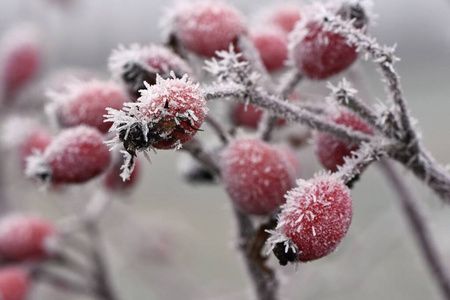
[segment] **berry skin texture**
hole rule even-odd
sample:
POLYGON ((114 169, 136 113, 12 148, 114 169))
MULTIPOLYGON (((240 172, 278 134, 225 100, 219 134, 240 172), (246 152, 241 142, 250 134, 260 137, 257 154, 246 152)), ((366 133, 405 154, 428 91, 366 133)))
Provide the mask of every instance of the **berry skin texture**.
POLYGON ((50 98, 54 101, 50 105, 50 110, 54 111, 59 124, 63 127, 73 127, 84 124, 96 128, 103 133, 107 133, 111 125, 103 122, 107 107, 118 109, 122 107, 123 103, 129 100, 127 96, 119 85, 112 82, 94 80, 87 82, 78 82, 67 85, 64 91, 50 93, 50 98))
POLYGON ((265 215, 276 211, 279 206, 285 202, 284 194, 294 186, 294 179, 293 168, 287 165, 287 161, 278 149, 274 148, 270 145, 262 141, 252 138, 240 138, 230 143, 228 147, 224 150, 222 158, 222 173, 226 189, 236 207, 245 213, 257 215, 265 215))
POLYGON ((230 43, 234 43, 238 36, 246 33, 246 28, 244 16, 238 11, 232 7, 221 2, 205 1, 197 1, 180 7, 175 14, 174 19, 174 26, 173 30, 179 41, 185 48, 201 56, 211 57, 215 55, 215 51, 228 49, 230 43))
POLYGON ((109 59, 109 68, 114 78, 120 81, 125 85, 129 95, 135 100, 140 96, 139 90, 145 89, 144 81, 151 85, 156 84, 156 74, 158 74, 163 78, 170 78, 172 71, 178 79, 187 74, 192 78, 193 73, 189 65, 180 57, 166 47, 152 44, 148 46, 141 46, 137 44, 133 44, 127 48, 121 46, 113 52, 109 59))
POLYGON ((294 41, 291 55, 294 62, 299 71, 310 79, 322 80, 337 74, 346 69, 357 59, 358 55, 354 46, 349 46, 346 41, 346 38, 337 33, 324 31, 322 25, 313 21, 308 23, 305 28, 306 34, 298 40, 294 41))
POLYGON ((350 195, 350 191, 343 181, 330 175, 320 175, 307 181, 301 179, 297 181, 298 186, 290 191, 286 194, 286 203, 282 208, 278 221, 277 231, 296 247, 298 255, 298 260, 304 262, 315 260, 325 256, 333 252, 343 239, 351 223, 352 217, 352 201, 350 195))
POLYGON ((284 67, 284 63, 288 56, 288 52, 287 48, 288 40, 285 32, 277 27, 273 26, 271 27, 267 26, 267 27, 252 31, 250 37, 259 53, 264 64, 266 68, 269 72, 273 72, 278 70, 284 67))
POLYGON ((83 183, 103 173, 108 167, 110 163, 110 154, 108 148, 103 142, 103 137, 101 133, 94 128, 83 125, 63 130, 59 135, 55 137, 51 143, 46 149, 43 155, 33 156, 28 159, 27 164, 26 174, 31 177, 36 177, 45 182, 49 181, 56 184, 73 183, 83 183))
MULTIPOLYGON (((358 146, 339 139, 331 135, 320 132, 318 132, 315 137, 315 152, 321 163, 325 168, 333 172, 337 171, 339 166, 344 165, 344 157, 351 156, 352 152, 357 150, 358 146)), ((337 124, 343 125, 356 131, 371 135, 374 133, 372 128, 352 113, 345 111, 340 111, 338 115, 331 120, 337 124)))
POLYGON ((19 261, 39 259, 47 258, 48 254, 45 250, 45 240, 55 234, 55 226, 50 222, 37 216, 19 215, 9 215, 0 222, 0 257, 10 260, 19 261))
POLYGON ((30 281, 28 273, 25 269, 18 267, 4 267, 0 269, 0 299, 5 300, 26 300, 30 284, 30 281))

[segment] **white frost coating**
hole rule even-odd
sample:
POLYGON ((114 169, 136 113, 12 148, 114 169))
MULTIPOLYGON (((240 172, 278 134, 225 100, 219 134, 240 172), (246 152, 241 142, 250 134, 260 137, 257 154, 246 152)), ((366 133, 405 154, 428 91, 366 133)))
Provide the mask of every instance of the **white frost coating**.
POLYGON ((123 73, 124 68, 126 64, 138 64, 145 70, 152 73, 158 73, 162 75, 169 75, 170 71, 176 71, 177 73, 188 74, 192 76, 193 73, 189 65, 180 57, 164 46, 151 44, 147 46, 142 46, 138 44, 131 44, 128 48, 123 45, 119 45, 118 48, 113 51, 108 61, 108 66, 110 71, 115 79, 120 79, 123 73))
MULTIPOLYGON (((25 175, 29 178, 33 178, 40 174, 51 174, 52 171, 44 155, 41 151, 35 150, 34 150, 32 155, 26 157, 26 162, 25 175)), ((51 176, 48 176, 45 182, 40 182, 42 183, 44 187, 46 187, 50 184, 51 178, 51 176)))
POLYGON ((6 119, 3 123, 0 130, 0 135, 1 147, 5 149, 11 150, 15 149, 19 146, 25 142, 25 141, 33 132, 41 127, 38 122, 38 121, 30 117, 20 116, 11 116, 6 119))

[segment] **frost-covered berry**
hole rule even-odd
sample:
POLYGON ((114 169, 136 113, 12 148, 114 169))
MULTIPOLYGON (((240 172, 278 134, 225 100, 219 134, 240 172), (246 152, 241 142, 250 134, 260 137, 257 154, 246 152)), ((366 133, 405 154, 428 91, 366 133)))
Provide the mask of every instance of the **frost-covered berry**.
POLYGON ((344 237, 351 223, 352 217, 352 201, 350 195, 350 191, 343 181, 332 175, 319 175, 307 181, 301 179, 296 182, 298 186, 291 190, 286 195, 286 202, 283 206, 281 212, 278 217, 278 225, 268 242, 274 245, 283 246, 285 253, 289 254, 294 251, 297 255, 297 260, 305 262, 321 258, 334 251, 344 237))
POLYGON ((5 300, 23 300, 27 299, 27 295, 29 288, 30 284, 30 280, 28 272, 24 268, 18 267, 4 267, 0 269, 0 299, 5 300))
POLYGON ((56 184, 63 183, 83 183, 103 173, 108 167, 110 163, 110 154, 108 148, 103 142, 103 136, 97 129, 83 125, 70 128, 61 131, 59 135, 54 138, 51 143, 41 155, 34 155, 29 158, 27 162, 26 174, 30 177, 35 177, 45 182, 51 182, 56 184))
POLYGON ((28 157, 37 151, 43 152, 50 143, 52 138, 49 132, 41 126, 37 120, 28 117, 20 116, 11 116, 2 124, 1 133, 2 146, 17 153, 23 169, 25 169, 27 156, 28 157))
POLYGON ((251 31, 250 37, 259 53, 262 60, 267 70, 271 72, 276 71, 284 67, 284 63, 288 55, 288 51, 287 47, 288 43, 288 39, 287 36, 283 30, 275 26, 266 26, 261 28, 257 29, 251 31))
POLYGON ((291 32, 294 28, 297 22, 301 21, 301 7, 296 3, 277 3, 277 5, 272 6, 266 9, 264 13, 264 20, 278 26, 287 33, 291 32))
POLYGON ((311 79, 325 79, 337 74, 346 69, 357 59, 358 55, 355 47, 348 44, 346 38, 337 33, 323 30, 323 25, 315 21, 308 23, 304 29, 305 33, 301 38, 293 42, 293 46, 291 54, 293 60, 297 68, 306 76, 311 79))
POLYGON ((219 50, 227 50, 230 44, 235 42, 238 36, 246 33, 246 28, 244 16, 238 11, 225 3, 213 1, 198 1, 179 6, 174 13, 172 21, 173 32, 183 47, 199 55, 209 57, 214 56, 215 52, 219 50))
POLYGON ((47 93, 52 102, 47 107, 48 111, 51 113, 61 127, 73 127, 84 124, 96 128, 103 133, 107 133, 111 125, 104 122, 104 116, 106 113, 106 108, 110 107, 119 110, 128 99, 128 98, 120 86, 114 82, 108 81, 93 80, 86 82, 74 82, 68 83, 63 91, 57 92, 56 91, 47 93))
POLYGON ((293 168, 288 166, 284 155, 277 149, 262 141, 252 138, 242 138, 232 141, 222 154, 222 177, 227 191, 235 205, 242 211, 250 214, 263 215, 276 211, 279 206, 285 202, 284 195, 294 184, 294 179, 293 168))
MULTIPOLYGON (((358 149, 358 146, 346 141, 341 140, 329 134, 318 132, 315 137, 315 151, 322 165, 327 169, 333 172, 338 170, 336 169, 344 163, 344 157, 351 156, 352 152, 358 149)), ((372 128, 366 123, 352 113, 347 111, 340 111, 336 116, 331 119, 331 121, 337 124, 345 126, 356 131, 371 135, 374 133, 372 128)))
POLYGON ((42 59, 41 46, 39 42, 39 37, 35 29, 30 25, 24 25, 13 29, 6 34, 0 43, 0 89, 7 101, 11 101, 19 90, 34 77, 38 70, 42 59))
POLYGON ((10 215, 0 221, 0 255, 3 259, 20 261, 32 259, 39 259, 44 258, 48 255, 45 249, 45 243, 47 239, 55 234, 55 228, 54 224, 40 217, 28 215, 10 215))
POLYGON ((180 57, 164 46, 152 44, 148 46, 141 46, 136 43, 127 48, 121 46, 112 53, 109 59, 109 68, 114 78, 122 82, 125 86, 130 96, 136 99, 140 96, 139 90, 145 89, 144 81, 151 85, 156 84, 156 74, 158 74, 163 78, 170 78, 172 71, 178 79, 187 74, 192 78, 193 73, 189 65, 180 57))
POLYGON ((102 180, 103 187, 107 190, 113 192, 124 192, 128 191, 135 186, 139 180, 141 169, 140 165, 139 160, 135 160, 134 164, 134 168, 129 176, 125 182, 121 176, 122 171, 122 167, 124 163, 123 159, 116 162, 110 166, 108 170, 106 171, 102 180))
POLYGON ((121 111, 110 109, 106 121, 113 122, 112 131, 116 131, 118 135, 110 144, 119 144, 123 143, 125 150, 130 154, 135 155, 137 151, 144 151, 150 148, 163 149, 175 149, 180 147, 194 136, 200 128, 207 112, 206 100, 199 88, 198 84, 194 84, 185 76, 180 79, 176 78, 164 79, 158 76, 156 84, 151 86, 146 83, 146 90, 141 90, 141 97, 134 103, 125 103, 124 107, 121 111))

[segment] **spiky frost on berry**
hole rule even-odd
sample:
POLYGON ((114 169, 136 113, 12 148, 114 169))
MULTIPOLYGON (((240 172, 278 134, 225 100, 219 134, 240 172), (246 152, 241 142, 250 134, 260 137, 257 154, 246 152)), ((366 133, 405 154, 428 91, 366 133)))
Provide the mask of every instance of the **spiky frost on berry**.
POLYGON ((189 50, 199 55, 210 57, 214 55, 216 51, 228 49, 226 48, 237 39, 239 35, 246 33, 245 17, 238 11, 232 7, 222 2, 216 1, 195 1, 182 3, 175 7, 173 12, 170 14, 173 25, 171 26, 172 32, 183 46, 189 50))
MULTIPOLYGON (((146 89, 140 91, 141 95, 136 102, 126 102, 122 110, 108 109, 108 113, 105 117, 105 122, 113 122, 110 131, 117 133, 116 137, 107 143, 112 147, 123 144, 126 151, 134 156, 137 152, 147 151, 151 149, 178 149, 186 142, 194 136, 200 128, 208 110, 204 96, 199 88, 199 84, 192 83, 185 74, 182 79, 174 77, 166 80, 157 75, 156 84, 151 86, 145 82, 146 89)), ((132 165, 132 158, 128 158, 130 163, 132 165)))
POLYGON ((98 80, 84 81, 75 80, 66 84, 64 89, 59 91, 49 91, 47 94, 51 101, 46 108, 47 113, 49 113, 51 118, 54 118, 61 127, 74 127, 82 124, 94 127, 103 133, 108 132, 110 125, 103 122, 103 116, 106 112, 106 108, 111 108, 120 109, 124 103, 128 98, 118 84, 112 81, 102 81, 98 80))
POLYGON ((352 217, 352 202, 349 189, 340 178, 334 175, 324 174, 319 174, 307 181, 300 179, 297 182, 297 186, 286 194, 286 202, 282 207, 281 213, 279 214, 276 230, 272 232, 272 237, 267 241, 273 247, 278 243, 284 243, 286 246, 295 245, 298 256, 298 260, 306 262, 320 258, 334 251, 344 237, 350 225, 352 217))
POLYGON ((289 167, 284 155, 275 148, 265 142, 252 138, 246 138, 242 137, 232 142, 224 151, 222 155, 222 175, 227 191, 237 208, 247 213, 261 215, 269 214, 277 209, 285 200, 283 196, 286 191, 292 188, 295 177, 293 168, 289 167))

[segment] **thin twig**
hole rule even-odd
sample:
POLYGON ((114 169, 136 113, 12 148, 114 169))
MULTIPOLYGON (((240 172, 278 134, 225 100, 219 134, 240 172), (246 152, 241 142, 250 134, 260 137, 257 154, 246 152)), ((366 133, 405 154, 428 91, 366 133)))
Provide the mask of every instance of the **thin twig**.
POLYGON ((248 272, 249 272, 254 285, 258 300, 274 300, 278 299, 277 295, 279 285, 275 273, 261 262, 257 260, 251 252, 251 248, 255 233, 250 217, 247 215, 234 208, 234 212, 237 222, 239 237, 239 242, 238 244, 244 256, 248 272))
POLYGON ((182 150, 184 150, 190 153, 193 157, 195 159, 212 172, 216 175, 220 176, 221 172, 220 167, 217 162, 217 160, 214 160, 204 148, 200 141, 194 138, 188 142, 184 144, 182 150))
POLYGON ((210 112, 205 118, 205 122, 207 123, 213 128, 217 135, 223 143, 224 144, 228 144, 231 138, 229 133, 228 132, 220 122, 220 121, 215 118, 210 112))
POLYGON ((437 250, 437 248, 433 242, 428 228, 424 218, 417 206, 416 201, 405 184, 402 179, 397 173, 393 165, 388 160, 381 160, 381 166, 383 171, 387 177, 389 182, 395 190, 398 195, 401 206, 411 228, 411 230, 427 264, 427 265, 440 288, 445 300, 450 300, 450 278, 446 270, 447 270, 437 250))

